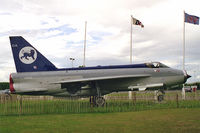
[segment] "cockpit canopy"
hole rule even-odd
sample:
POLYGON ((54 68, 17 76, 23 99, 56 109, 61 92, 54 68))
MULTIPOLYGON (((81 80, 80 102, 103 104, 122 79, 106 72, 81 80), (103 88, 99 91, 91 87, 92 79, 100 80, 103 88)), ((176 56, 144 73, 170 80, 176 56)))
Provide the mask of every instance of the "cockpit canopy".
POLYGON ((150 68, 169 68, 169 67, 159 62, 152 62, 150 63, 146 63, 146 66, 150 68))

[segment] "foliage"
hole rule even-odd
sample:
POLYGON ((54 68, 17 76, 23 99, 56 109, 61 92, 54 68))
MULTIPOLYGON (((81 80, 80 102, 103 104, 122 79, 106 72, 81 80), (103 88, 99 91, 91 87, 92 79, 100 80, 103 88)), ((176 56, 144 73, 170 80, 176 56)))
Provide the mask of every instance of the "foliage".
POLYGON ((200 82, 193 82, 195 83, 191 83, 185 84, 188 86, 197 86, 197 88, 200 88, 200 82))
POLYGON ((0 82, 0 90, 10 89, 9 88, 9 83, 7 82, 0 82))

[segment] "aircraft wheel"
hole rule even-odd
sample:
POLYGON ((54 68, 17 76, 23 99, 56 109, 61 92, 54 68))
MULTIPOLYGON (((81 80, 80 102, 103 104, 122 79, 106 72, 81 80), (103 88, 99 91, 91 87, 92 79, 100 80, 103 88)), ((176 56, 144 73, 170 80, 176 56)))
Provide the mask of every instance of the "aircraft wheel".
POLYGON ((105 99, 102 97, 96 97, 96 101, 95 99, 96 102, 95 102, 98 107, 104 106, 105 102, 105 99))
POLYGON ((164 100, 164 95, 158 95, 157 100, 160 102, 164 100))

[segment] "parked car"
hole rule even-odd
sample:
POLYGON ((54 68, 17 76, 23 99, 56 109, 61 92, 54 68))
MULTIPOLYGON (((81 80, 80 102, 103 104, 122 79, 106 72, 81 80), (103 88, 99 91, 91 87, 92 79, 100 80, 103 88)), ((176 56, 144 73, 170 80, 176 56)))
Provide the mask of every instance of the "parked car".
POLYGON ((0 90, 0 95, 3 94, 8 94, 9 95, 10 94, 10 90, 8 89, 4 90, 0 90))
POLYGON ((184 86, 185 92, 192 92, 192 88, 189 86, 184 86))

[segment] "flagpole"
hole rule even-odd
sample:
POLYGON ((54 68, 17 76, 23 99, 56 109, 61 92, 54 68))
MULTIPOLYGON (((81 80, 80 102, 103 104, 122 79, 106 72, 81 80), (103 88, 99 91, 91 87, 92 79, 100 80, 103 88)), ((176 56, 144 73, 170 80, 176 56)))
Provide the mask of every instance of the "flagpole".
MULTIPOLYGON (((131 18, 130 25, 131 23, 130 36, 130 64, 132 64, 132 27, 133 23, 132 16, 131 14, 131 18)), ((129 91, 128 95, 130 100, 131 98, 132 100, 132 91, 129 91)))
POLYGON ((131 24, 130 37, 130 64, 132 64, 132 27, 133 23, 132 18, 132 14, 131 16, 131 20, 130 23, 131 21, 130 25, 131 24))
POLYGON ((84 54, 83 67, 85 67, 85 61, 86 49, 86 35, 87 25, 87 21, 85 21, 85 28, 84 41, 84 54))
POLYGON ((183 26, 183 69, 185 72, 185 11, 183 11, 184 14, 183 19, 184 17, 183 26))
MULTIPOLYGON (((183 11, 183 70, 185 73, 185 11, 183 11)), ((185 89, 185 84, 183 84, 182 93, 182 99, 185 100, 185 90, 184 87, 185 89)))

